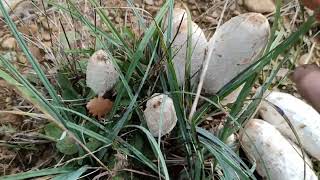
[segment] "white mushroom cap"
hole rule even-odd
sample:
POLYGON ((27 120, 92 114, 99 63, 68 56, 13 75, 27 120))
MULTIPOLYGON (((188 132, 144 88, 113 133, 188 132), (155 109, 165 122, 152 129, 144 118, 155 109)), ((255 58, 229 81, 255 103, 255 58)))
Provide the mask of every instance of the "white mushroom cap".
POLYGON ((154 94, 152 98, 151 99, 147 101, 146 108, 144 112, 145 117, 146 119, 147 125, 151 133, 154 137, 158 137, 160 129, 162 129, 161 130, 160 136, 162 136, 169 133, 175 126, 177 122, 177 118, 176 113, 174 106, 173 101, 170 97, 164 94, 154 94))
POLYGON ((95 52, 90 58, 88 62, 86 74, 86 80, 87 86, 91 88, 94 92, 100 96, 104 96, 102 95, 107 91, 111 90, 119 79, 119 74, 113 65, 111 60, 109 59, 109 55, 104 51, 102 50, 98 50, 100 51, 95 52))
MULTIPOLYGON (((240 134, 240 139, 241 145, 244 150, 249 158, 251 162, 256 162, 256 168, 258 173, 266 179, 268 174, 272 180, 299 180, 303 179, 304 175, 304 161, 301 155, 301 150, 296 146, 292 144, 282 136, 280 132, 273 126, 267 122, 257 119, 251 119, 245 127, 240 134)), ((317 177, 309 165, 306 164, 306 179, 311 180, 317 180, 317 177)), ((306 162, 310 163, 307 157, 306 162)))
MULTIPOLYGON (((179 84, 179 85, 183 85, 185 78, 185 63, 187 62, 188 34, 188 18, 185 9, 175 8, 173 12, 173 25, 172 29, 173 33, 172 34, 175 38, 172 44, 174 59, 173 57, 173 62, 179 84)), ((191 21, 191 35, 192 33, 191 40, 192 44, 191 67, 191 73, 190 75, 192 79, 193 84, 198 78, 201 67, 205 57, 205 53, 207 46, 207 40, 201 28, 195 23, 191 21)))
POLYGON ((204 82, 203 87, 206 93, 213 94, 217 93, 220 89, 258 59, 267 44, 270 31, 270 26, 267 19, 262 15, 258 13, 246 13, 232 18, 219 28, 209 42, 208 49, 212 50, 212 54, 204 82))
MULTIPOLYGON (((320 160, 320 114, 314 109, 309 105, 301 100, 289 94, 280 92, 273 91, 266 98, 266 100, 273 104, 282 110, 282 111, 288 118, 288 119, 295 129, 299 137, 303 147, 309 154, 319 160, 320 160)), ((297 142, 296 137, 287 122, 279 112, 272 106, 265 102, 260 105, 259 112, 263 119, 273 125, 285 136, 291 139, 292 141, 297 142)))

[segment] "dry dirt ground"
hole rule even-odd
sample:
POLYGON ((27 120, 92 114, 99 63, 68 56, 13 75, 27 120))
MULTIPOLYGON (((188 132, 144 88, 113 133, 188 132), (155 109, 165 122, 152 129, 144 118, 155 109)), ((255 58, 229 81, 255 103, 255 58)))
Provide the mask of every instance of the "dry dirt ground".
MULTIPOLYGON (((54 150, 50 142, 41 137, 42 126, 45 124, 45 120, 31 118, 12 114, 0 113, 0 175, 6 175, 29 170, 46 167, 56 158, 54 150)), ((58 41, 63 34, 63 26, 66 31, 76 29, 81 30, 80 38, 70 42, 72 47, 88 47, 92 46, 93 42, 88 40, 88 32, 82 28, 81 24, 64 14, 55 11, 54 7, 46 6, 46 13, 44 13, 41 1, 25 1, 26 4, 17 6, 10 14, 15 20, 19 29, 23 34, 33 55, 38 59, 43 68, 48 70, 49 74, 55 72, 55 60, 52 53, 59 43, 66 43, 58 41)), ((190 9, 193 20, 200 25, 208 38, 213 34, 223 11, 225 12, 220 22, 224 22, 232 17, 249 11, 242 1, 230 0, 225 7, 227 0, 186 0, 176 2, 176 6, 181 7, 185 5, 190 9)), ((11 58, 13 64, 22 72, 26 74, 32 74, 30 65, 12 37, 4 21, 0 19, 0 53, 11 58)), ((0 110, 5 111, 32 111, 32 106, 17 94, 2 80, 0 80, 0 110)), ((112 21, 120 26, 131 26, 135 28, 134 24, 135 20, 131 12, 127 9, 128 5, 125 0, 105 0, 102 5, 108 8, 108 15, 112 21)), ((319 27, 314 27, 304 39, 306 46, 295 50, 299 51, 299 56, 297 64, 315 62, 320 64, 320 43, 314 35, 319 31, 319 27)), ((287 3, 282 9, 283 20, 282 27, 285 33, 289 34, 293 31, 301 24, 302 20, 298 10, 297 0, 287 1, 287 3)), ((140 8, 144 9, 152 15, 155 15, 157 11, 162 4, 164 0, 136 0, 135 5, 140 8)), ((77 1, 81 5, 83 12, 87 14, 94 19, 94 11, 87 6, 87 0, 77 1)), ((286 82, 281 88, 294 89, 291 82, 286 82)), ((274 13, 263 13, 272 22, 274 13)), ((288 69, 283 69, 279 77, 286 73, 288 69)), ((151 19, 150 15, 145 13, 146 19, 151 19)), ((143 33, 136 29, 138 35, 143 33)))

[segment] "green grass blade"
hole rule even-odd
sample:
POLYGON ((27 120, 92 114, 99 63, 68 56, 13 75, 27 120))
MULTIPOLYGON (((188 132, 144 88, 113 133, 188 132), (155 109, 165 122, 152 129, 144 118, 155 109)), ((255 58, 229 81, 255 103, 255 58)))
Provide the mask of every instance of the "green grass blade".
POLYGON ((132 157, 133 157, 138 160, 144 164, 148 167, 152 169, 155 173, 158 173, 158 169, 156 165, 150 160, 141 152, 133 146, 128 143, 127 142, 122 140, 118 140, 119 144, 120 142, 120 147, 118 148, 117 149, 129 156, 132 157))
MULTIPOLYGON (((57 105, 63 106, 62 105, 61 101, 59 98, 56 91, 55 90, 47 78, 45 74, 41 68, 40 65, 29 50, 27 45, 26 43, 17 29, 17 27, 9 16, 8 12, 6 11, 2 1, 0 1, 0 10, 2 13, 5 19, 5 20, 9 27, 17 42, 21 49, 24 53, 38 76, 47 90, 53 100, 53 102, 57 105)), ((63 114, 65 118, 67 117, 65 113, 61 112, 59 112, 63 114)))
POLYGON ((249 178, 255 179, 255 178, 252 173, 252 170, 249 169, 245 163, 241 160, 237 154, 236 154, 226 145, 218 138, 216 137, 211 133, 201 128, 197 128, 197 132, 198 132, 200 137, 199 138, 202 144, 213 154, 216 159, 217 157, 221 166, 222 164, 226 171, 224 174, 232 175, 236 172, 240 179, 251 179, 249 178), (227 167, 232 167, 229 169, 225 167, 227 167))
MULTIPOLYGON (((149 74, 150 69, 156 52, 156 49, 155 49, 152 56, 150 60, 147 68, 143 78, 141 81, 140 85, 134 97, 132 98, 127 110, 125 113, 115 126, 114 126, 112 135, 110 138, 110 139, 114 139, 114 138, 120 131, 124 125, 126 121, 127 121, 129 116, 132 111, 133 108, 136 103, 138 96, 145 82, 146 81, 149 74)), ((144 118, 143 114, 141 117, 140 115, 140 120, 143 120, 144 118)))
POLYGON ((120 46, 123 46, 128 54, 133 54, 133 52, 129 47, 129 46, 125 40, 123 39, 118 31, 115 27, 114 25, 105 13, 103 9, 99 8, 99 5, 96 0, 89 0, 92 5, 96 8, 96 12, 98 13, 100 17, 102 22, 108 27, 110 28, 111 32, 119 41, 121 43, 120 46))
POLYGON ((87 166, 83 166, 85 167, 82 167, 75 171, 62 174, 57 176, 51 179, 54 180, 78 180, 81 175, 86 171, 87 171, 88 167, 87 166))
MULTIPOLYGON (((249 78, 256 73, 262 71, 263 67, 270 63, 273 59, 275 59, 281 54, 290 48, 295 43, 299 40, 301 36, 308 32, 311 27, 314 23, 315 22, 315 18, 313 17, 309 17, 309 19, 301 25, 299 29, 291 35, 279 45, 266 54, 256 62, 250 66, 243 72, 235 78, 220 90, 217 94, 217 96, 212 97, 211 100, 217 103, 219 98, 223 98, 227 95, 229 94, 237 88, 242 84, 249 78)), ((201 106, 197 112, 195 114, 194 119, 200 119, 206 112, 212 108, 212 104, 211 106, 210 103, 205 103, 205 104, 201 106)))
POLYGON ((17 79, 17 81, 12 78, 8 78, 11 77, 6 73, 3 70, 1 74, 7 79, 9 83, 12 82, 16 81, 17 82, 12 85, 17 88, 22 95, 26 95, 24 97, 29 100, 35 105, 42 110, 48 113, 53 117, 56 119, 60 120, 63 124, 65 124, 65 120, 57 110, 52 107, 52 106, 42 94, 23 76, 8 60, 0 55, 0 61, 10 73, 13 76, 17 79))
POLYGON ((67 173, 71 172, 75 169, 71 168, 67 168, 64 167, 60 168, 52 168, 48 169, 36 170, 20 173, 12 175, 4 176, 0 177, 0 180, 21 180, 26 179, 39 177, 51 175, 67 173))
POLYGON ((165 162, 164 157, 158 144, 155 139, 147 129, 141 126, 134 125, 130 125, 126 127, 131 127, 136 128, 142 131, 147 137, 149 141, 151 146, 152 146, 154 153, 159 159, 161 166, 161 168, 164 174, 166 180, 170 180, 168 170, 165 162))
POLYGON ((104 136, 101 135, 84 127, 71 122, 68 122, 67 125, 70 129, 74 129, 74 130, 79 132, 82 133, 83 133, 97 140, 110 145, 112 144, 112 141, 104 136))

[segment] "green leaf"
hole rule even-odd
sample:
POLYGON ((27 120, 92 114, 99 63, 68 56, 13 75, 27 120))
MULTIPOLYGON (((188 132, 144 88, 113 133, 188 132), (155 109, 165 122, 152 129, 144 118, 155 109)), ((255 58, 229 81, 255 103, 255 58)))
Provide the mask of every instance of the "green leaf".
POLYGON ((131 127, 136 128, 142 131, 147 137, 156 157, 159 158, 160 164, 159 162, 162 171, 165 177, 165 179, 170 179, 169 176, 168 170, 165 161, 164 157, 159 145, 158 144, 155 139, 147 129, 141 126, 134 125, 130 125, 126 127, 131 127))
POLYGON ((85 166, 77 170, 72 172, 67 172, 69 173, 59 175, 52 179, 53 180, 75 180, 79 179, 80 176, 86 171, 87 171, 87 167, 85 166))
POLYGON ((1 180, 20 180, 32 178, 45 176, 57 174, 66 173, 70 172, 74 169, 70 168, 67 168, 63 167, 61 168, 54 168, 48 169, 36 170, 25 172, 20 173, 12 175, 4 176, 0 177, 1 180))
POLYGON ((61 33, 59 37, 60 43, 62 45, 63 49, 70 49, 68 43, 69 41, 70 45, 73 44, 81 37, 80 34, 74 31, 68 31, 64 34, 65 33, 61 33))
POLYGON ((95 139, 91 138, 90 138, 88 143, 86 143, 87 148, 91 151, 94 151, 99 148, 102 144, 101 142, 95 139))
POLYGON ((60 140, 59 139, 57 143, 56 144, 56 148, 62 153, 66 155, 72 155, 77 153, 78 152, 78 148, 74 141, 71 138, 67 137, 63 138, 65 139, 60 140))
POLYGON ((62 72, 58 72, 57 77, 58 83, 61 88, 62 94, 63 99, 66 100, 71 100, 78 99, 79 97, 79 95, 73 87, 72 83, 71 83, 66 74, 62 72))
POLYGON ((58 140, 61 136, 63 132, 62 131, 55 123, 51 123, 47 124, 44 128, 44 130, 46 135, 55 139, 58 140))

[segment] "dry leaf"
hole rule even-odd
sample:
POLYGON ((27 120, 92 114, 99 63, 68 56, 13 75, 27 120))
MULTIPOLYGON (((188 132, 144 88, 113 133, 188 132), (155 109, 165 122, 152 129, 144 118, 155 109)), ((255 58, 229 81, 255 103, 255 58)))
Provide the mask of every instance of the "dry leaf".
POLYGON ((93 115, 94 116, 98 116, 96 117, 100 118, 112 110, 113 102, 108 99, 104 99, 103 97, 99 96, 99 97, 92 99, 88 102, 86 106, 89 111, 89 113, 93 115))

